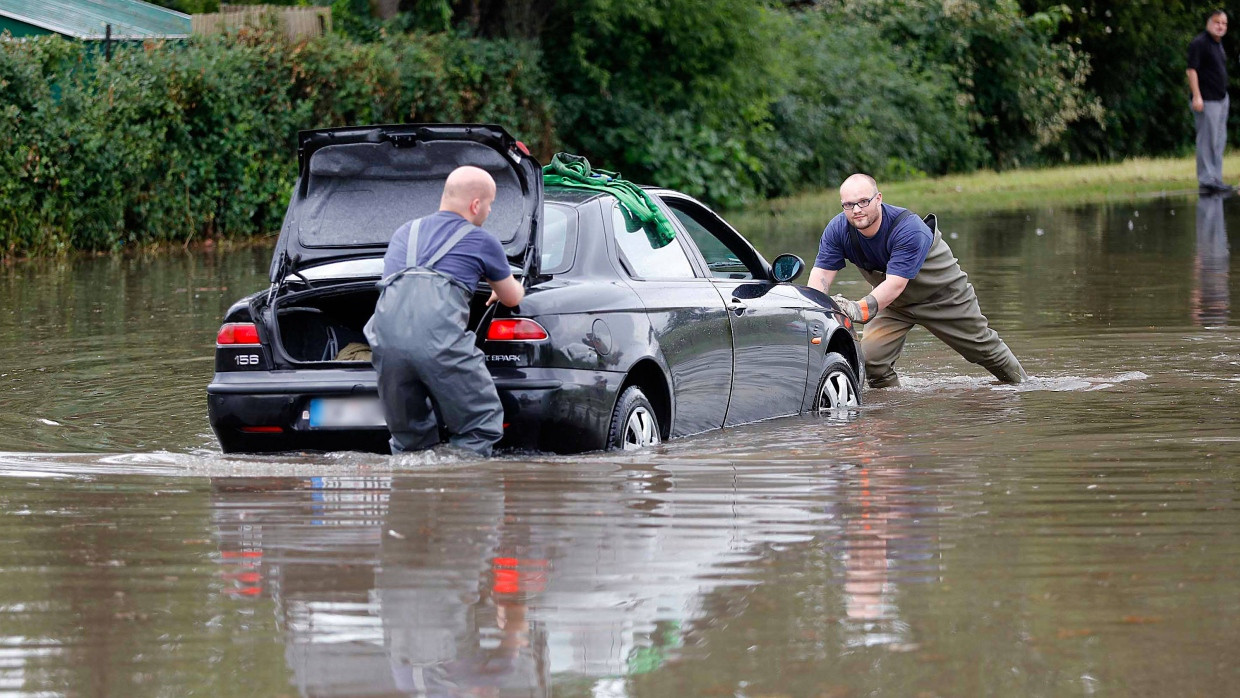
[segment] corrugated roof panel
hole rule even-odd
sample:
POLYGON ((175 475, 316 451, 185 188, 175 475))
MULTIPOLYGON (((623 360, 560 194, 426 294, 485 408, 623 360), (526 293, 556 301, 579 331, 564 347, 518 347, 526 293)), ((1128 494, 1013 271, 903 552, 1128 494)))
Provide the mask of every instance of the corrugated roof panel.
POLYGON ((0 15, 62 34, 83 39, 104 39, 107 24, 112 24, 112 37, 116 39, 138 39, 163 37, 176 38, 188 37, 191 30, 191 19, 188 15, 137 0, 0 0, 0 15))

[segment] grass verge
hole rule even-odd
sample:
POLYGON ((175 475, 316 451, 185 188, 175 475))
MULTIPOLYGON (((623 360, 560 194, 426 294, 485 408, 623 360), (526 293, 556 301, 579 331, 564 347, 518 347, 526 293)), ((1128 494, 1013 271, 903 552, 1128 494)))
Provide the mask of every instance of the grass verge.
MULTIPOLYGON (((1137 158, 1111 164, 1079 165, 1001 172, 988 171, 878 184, 886 202, 920 212, 960 213, 1131 200, 1150 197, 1196 194, 1195 157, 1182 158, 1137 158)), ((807 216, 824 221, 839 212, 838 190, 832 189, 767 201, 751 208, 746 213, 796 217, 807 216)), ((1233 177, 1240 172, 1240 151, 1224 157, 1224 172, 1233 177)))

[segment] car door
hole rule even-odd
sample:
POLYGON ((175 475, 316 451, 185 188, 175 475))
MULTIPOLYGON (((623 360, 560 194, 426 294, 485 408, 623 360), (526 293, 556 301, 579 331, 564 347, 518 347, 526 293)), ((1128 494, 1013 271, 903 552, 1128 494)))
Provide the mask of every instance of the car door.
POLYGON ((611 207, 610 227, 623 271, 645 307, 651 328, 653 343, 661 354, 671 375, 675 409, 671 436, 679 436, 720 428, 726 416, 732 371, 732 342, 728 311, 711 281, 698 273, 680 236, 661 247, 654 247, 642 227, 630 232, 617 202, 611 207))
POLYGON ((733 386, 724 425, 733 425, 798 413, 802 405, 808 372, 809 350, 808 327, 799 308, 804 306, 797 291, 787 284, 779 284, 768 277, 767 266, 753 248, 723 220, 703 205, 688 197, 663 195, 663 199, 687 233, 705 261, 713 284, 728 307, 733 343, 733 386))

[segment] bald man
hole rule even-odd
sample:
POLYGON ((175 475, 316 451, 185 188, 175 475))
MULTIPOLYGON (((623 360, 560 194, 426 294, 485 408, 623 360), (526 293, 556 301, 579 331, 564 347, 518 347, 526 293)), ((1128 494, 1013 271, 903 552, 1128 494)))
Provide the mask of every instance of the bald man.
POLYGON ((482 278, 493 289, 488 303, 498 301, 512 308, 524 298, 524 287, 514 279, 501 243, 495 236, 480 227, 488 217, 497 192, 493 178, 480 168, 466 166, 453 170, 446 179, 438 213, 406 223, 395 232, 384 257, 384 275, 375 312, 365 329, 379 379, 378 389, 391 437, 392 453, 430 448, 440 442, 438 415, 449 434, 451 444, 487 457, 502 434, 503 410, 482 353, 476 345, 474 333, 467 331, 471 297, 482 278))
POLYGON ((832 297, 854 323, 868 323, 861 338, 869 387, 882 388, 900 385, 894 366, 912 326, 920 324, 971 362, 982 366, 1004 383, 1019 383, 1027 377, 1019 362, 982 314, 973 288, 935 225, 932 217, 924 221, 906 209, 885 204, 873 178, 861 173, 850 176, 840 187, 842 212, 829 222, 822 235, 819 251, 808 285, 829 294, 830 285, 846 261, 853 263, 874 289, 858 302, 837 295, 832 297))

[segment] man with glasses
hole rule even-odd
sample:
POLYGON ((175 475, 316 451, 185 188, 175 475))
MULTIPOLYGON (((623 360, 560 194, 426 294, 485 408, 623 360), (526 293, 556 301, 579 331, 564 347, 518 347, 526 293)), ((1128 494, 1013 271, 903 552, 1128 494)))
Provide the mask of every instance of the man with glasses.
POLYGON ((1197 174, 1201 193, 1232 191, 1222 180, 1222 162, 1226 141, 1226 127, 1229 109, 1228 82, 1225 53, 1221 41, 1228 29, 1228 16, 1223 10, 1215 10, 1209 16, 1205 31, 1195 37, 1188 46, 1187 65, 1187 78, 1191 93, 1191 104, 1196 128, 1197 174))
POLYGON ((900 385, 894 366, 912 326, 920 324, 971 362, 981 365, 1004 383, 1019 383, 1027 377, 1020 363, 982 314, 973 288, 937 229, 933 216, 924 221, 906 209, 885 204, 872 176, 854 173, 840 186, 842 212, 829 222, 822 235, 819 251, 808 285, 829 294, 830 285, 846 261, 853 263, 874 289, 860 301, 851 301, 840 295, 831 297, 854 323, 869 323, 862 336, 866 375, 870 387, 881 388, 900 385))

